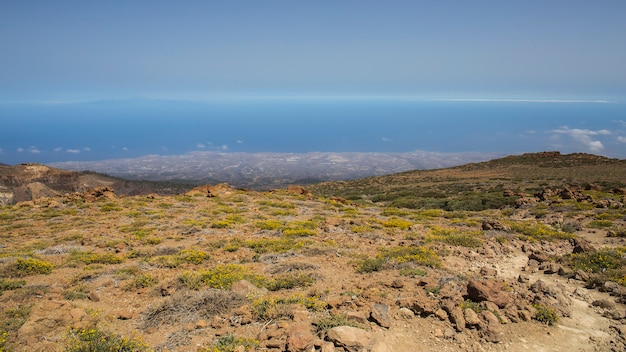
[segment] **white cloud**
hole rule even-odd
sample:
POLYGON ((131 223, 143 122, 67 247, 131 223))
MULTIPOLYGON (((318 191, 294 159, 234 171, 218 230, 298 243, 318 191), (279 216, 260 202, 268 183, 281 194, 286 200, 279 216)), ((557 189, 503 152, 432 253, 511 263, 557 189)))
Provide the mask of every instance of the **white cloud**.
POLYGON ((0 153, 4 152, 3 151, 3 148, 0 148, 0 153))
POLYGON ((20 153, 25 151, 25 149, 20 147, 19 149, 18 147, 16 151, 20 153))
POLYGON ((60 152, 64 149, 61 147, 57 147, 52 150, 55 152, 60 152))
POLYGON ((219 148, 223 151, 224 151, 228 150, 228 146, 224 144, 225 145, 223 145, 219 148))
POLYGON ((202 149, 206 148, 206 145, 203 143, 197 143, 196 147, 202 149))
POLYGON ((613 122, 620 124, 624 127, 626 127, 626 121, 622 120, 614 120, 613 122))
POLYGON ((238 144, 242 144, 245 143, 241 140, 237 140, 236 143, 238 144))
POLYGON ((123 147, 122 150, 124 151, 128 151, 128 148, 127 147, 123 147))
POLYGON ((68 153, 77 154, 81 152, 80 149, 67 149, 66 152, 68 153))
POLYGON ((626 143, 626 137, 622 136, 618 136, 617 139, 617 140, 622 143, 626 143))
POLYGON ((33 154, 37 154, 41 153, 41 149, 40 151, 37 147, 33 146, 29 146, 29 148, 27 150, 28 152, 33 154))
POLYGON ((551 132, 561 135, 568 136, 591 152, 600 152, 605 148, 602 142, 598 140, 594 140, 593 136, 606 135, 611 135, 611 132, 605 129, 601 130, 594 130, 571 128, 564 126, 562 128, 553 130, 551 132))
POLYGON ((83 151, 88 152, 92 151, 91 150, 91 148, 89 147, 85 147, 84 146, 83 151))
POLYGON ((382 137, 382 141, 385 142, 389 142, 392 140, 386 137, 382 137))

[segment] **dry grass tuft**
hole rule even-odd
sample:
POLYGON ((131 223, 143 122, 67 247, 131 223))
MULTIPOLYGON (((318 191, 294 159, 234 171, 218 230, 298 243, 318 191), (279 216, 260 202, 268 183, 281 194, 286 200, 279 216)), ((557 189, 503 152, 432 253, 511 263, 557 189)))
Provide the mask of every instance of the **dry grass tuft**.
POLYGON ((144 329, 158 326, 166 324, 183 324, 197 321, 201 319, 209 319, 216 315, 223 315, 241 306, 247 302, 245 297, 233 292, 221 290, 208 289, 200 291, 188 291, 178 292, 160 305, 156 307, 148 309, 143 315, 141 320, 140 327, 144 329))

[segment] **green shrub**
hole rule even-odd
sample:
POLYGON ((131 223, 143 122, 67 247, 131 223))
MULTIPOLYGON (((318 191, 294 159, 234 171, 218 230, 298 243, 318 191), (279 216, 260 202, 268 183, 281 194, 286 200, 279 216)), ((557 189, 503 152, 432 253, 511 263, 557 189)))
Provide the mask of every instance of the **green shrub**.
POLYGON ((290 314, 290 307, 295 306, 302 306, 307 309, 314 311, 323 311, 328 307, 328 303, 322 300, 317 296, 305 296, 299 293, 286 297, 266 296, 259 298, 252 303, 252 309, 259 318, 267 320, 280 318, 290 314))
POLYGON ((157 284, 158 283, 158 279, 153 276, 149 274, 140 274, 136 276, 135 276, 130 283, 126 285, 125 289, 128 290, 139 289, 144 288, 151 287, 157 284))
POLYGON ((71 330, 68 335, 65 352, 108 352, 112 351, 119 352, 130 352, 149 351, 150 349, 146 344, 142 342, 140 338, 129 338, 121 336, 95 329, 82 329, 78 330, 71 330))
POLYGON ((87 299, 88 297, 89 292, 89 288, 87 286, 83 285, 79 285, 79 286, 73 288, 69 290, 64 293, 64 298, 68 300, 87 299))
POLYGON ((382 222, 382 226, 389 228, 398 228, 404 230, 405 230, 409 229, 412 224, 412 222, 402 219, 394 217, 382 222))
POLYGON ((26 285, 26 281, 24 280, 12 280, 8 279, 0 278, 0 294, 5 291, 18 289, 26 285))
POLYGON ((327 332, 331 329, 335 327, 342 326, 349 326, 358 328, 365 329, 366 327, 352 320, 347 319, 346 314, 334 314, 327 317, 322 318, 312 324, 316 327, 315 333, 322 339, 326 337, 327 332))
POLYGON ((468 231, 464 233, 458 230, 454 229, 447 229, 436 227, 431 227, 431 235, 427 236, 426 241, 437 241, 445 243, 456 246, 461 246, 471 248, 477 248, 482 246, 483 242, 481 238, 483 234, 479 231, 468 231))
POLYGON ((386 261, 385 258, 379 257, 374 258, 365 258, 357 262, 357 266, 356 271, 358 273, 369 273, 378 271, 382 270, 384 265, 386 261))
POLYGON ((206 347, 198 349, 198 352, 234 352, 239 346, 243 346, 246 351, 253 350, 259 345, 259 341, 255 339, 236 337, 232 334, 228 334, 221 337, 214 343, 206 347))
POLYGON ((282 222, 281 222, 277 220, 263 220, 255 222, 255 226, 260 229, 265 230, 276 230, 282 227, 282 222))
POLYGON ((420 246, 412 246, 408 247, 402 246, 387 248, 380 248, 378 256, 383 258, 387 261, 392 261, 399 264, 408 262, 431 267, 440 267, 442 263, 437 253, 430 249, 420 246))
POLYGON ((122 258, 117 256, 112 253, 106 253, 102 254, 80 251, 70 251, 69 261, 78 261, 88 265, 93 264, 120 264, 123 260, 122 258))
POLYGON ((281 289, 292 289, 298 287, 306 287, 311 285, 315 281, 314 277, 309 274, 285 274, 276 277, 268 281, 264 286, 271 291, 277 291, 281 289))
POLYGON ((536 310, 536 314, 535 319, 538 321, 548 325, 555 325, 558 321, 558 317, 555 309, 542 304, 533 304, 533 306, 536 310))
POLYGON ((114 203, 108 203, 101 206, 100 210, 103 212, 107 212, 120 211, 124 209, 120 207, 120 206, 114 203))
POLYGON ((283 231, 283 235, 287 237, 302 237, 313 236, 317 235, 317 232, 313 230, 305 228, 295 228, 293 229, 286 229, 283 231))
POLYGON ((544 240, 567 239, 575 237, 573 234, 564 232, 549 226, 540 223, 524 221, 520 221, 518 222, 514 222, 510 225, 512 230, 521 234, 520 238, 523 239, 540 240, 544 240))
POLYGON ((592 220, 588 225, 589 227, 596 228, 605 228, 610 227, 614 225, 613 221, 609 220, 592 220))
POLYGON ((54 266, 49 262, 43 260, 39 260, 34 258, 18 258, 14 266, 14 267, 19 276, 20 275, 46 274, 50 274, 54 266))
POLYGON ((234 282, 242 280, 247 280, 259 286, 263 286, 265 279, 263 276, 255 274, 245 267, 241 265, 233 264, 222 264, 213 268, 199 271, 200 272, 191 272, 187 271, 179 276, 180 282, 185 286, 191 289, 199 289, 203 285, 213 288, 220 289, 229 289, 234 282))

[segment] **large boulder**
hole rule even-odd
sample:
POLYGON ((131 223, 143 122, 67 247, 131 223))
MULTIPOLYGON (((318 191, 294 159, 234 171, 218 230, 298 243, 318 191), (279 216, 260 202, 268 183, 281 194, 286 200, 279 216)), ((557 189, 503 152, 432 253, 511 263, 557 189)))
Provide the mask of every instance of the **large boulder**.
POLYGON ((502 290, 502 284, 492 281, 484 281, 470 280, 467 286, 468 297, 475 302, 489 301, 494 303, 501 308, 505 307, 511 300, 510 294, 502 290))
POLYGON ((334 343, 337 346, 343 347, 347 352, 359 352, 369 347, 372 342, 372 336, 370 332, 355 327, 345 326, 338 326, 329 330, 327 334, 328 339, 334 343))
POLYGON ((292 352, 300 352, 309 351, 313 348, 316 337, 312 332, 311 325, 307 323, 298 323, 290 327, 287 334, 287 351, 292 352))

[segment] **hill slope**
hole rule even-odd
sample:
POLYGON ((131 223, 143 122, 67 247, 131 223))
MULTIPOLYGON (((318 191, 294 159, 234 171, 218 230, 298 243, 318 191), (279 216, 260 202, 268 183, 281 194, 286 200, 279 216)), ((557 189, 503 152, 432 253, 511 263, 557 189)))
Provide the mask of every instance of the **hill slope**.
POLYGON ((103 186, 110 187, 120 194, 135 194, 155 192, 169 194, 175 193, 190 188, 169 183, 162 183, 139 181, 129 181, 92 172, 79 172, 62 170, 39 164, 20 164, 14 166, 0 165, 0 205, 13 204, 17 202, 58 195, 71 192, 81 192, 94 187, 103 186))
POLYGON ((583 187, 620 188, 626 184, 626 160, 613 159, 587 154, 561 154, 557 152, 544 152, 512 156, 479 163, 474 163, 445 169, 412 171, 385 176, 373 177, 349 181, 329 182, 307 186, 310 190, 319 195, 342 197, 351 200, 365 200, 388 205, 411 208, 437 208, 447 210, 477 210, 492 209, 514 205, 515 199, 536 193, 549 186, 578 185, 583 187), (511 197, 511 193, 518 196, 511 197))
POLYGON ((417 210, 380 207, 374 204, 311 196, 300 188, 263 193, 238 190, 223 186, 203 187, 179 196, 116 196, 108 192, 78 201, 70 195, 0 207, 0 349, 20 351, 107 350, 124 345, 138 351, 365 351, 372 352, 395 351, 622 351, 626 346, 625 305, 626 249, 623 245, 626 214, 621 194, 599 190, 553 188, 542 193, 545 199, 500 210, 470 211, 417 210))

